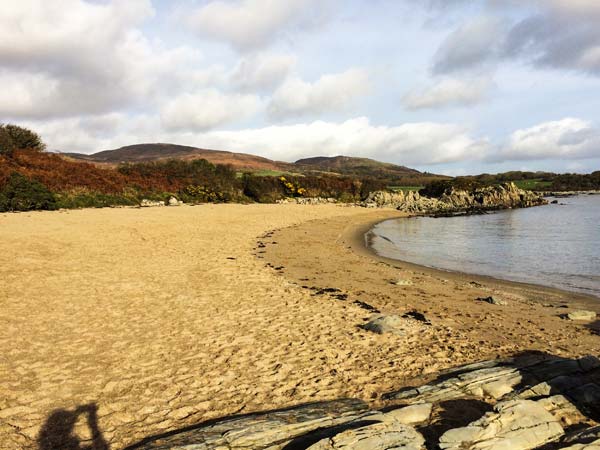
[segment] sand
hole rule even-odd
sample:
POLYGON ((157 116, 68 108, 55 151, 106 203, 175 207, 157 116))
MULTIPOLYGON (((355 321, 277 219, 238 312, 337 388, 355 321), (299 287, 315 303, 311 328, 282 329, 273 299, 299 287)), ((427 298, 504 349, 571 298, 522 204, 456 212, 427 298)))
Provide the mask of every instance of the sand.
POLYGON ((599 309, 594 300, 553 290, 431 270, 374 257, 363 247, 362 234, 373 222, 399 213, 329 205, 207 205, 141 209, 116 209, 0 214, 0 448, 49 448, 45 439, 53 433, 71 433, 82 442, 91 437, 85 414, 78 415, 74 430, 54 430, 51 420, 78 407, 97 408, 97 427, 111 449, 120 449, 148 437, 219 417, 343 397, 360 397, 377 406, 382 403, 381 394, 433 376, 439 370, 462 363, 534 349, 569 356, 600 353, 600 340, 592 327, 560 319, 558 314, 580 307, 599 309), (354 301, 359 300, 392 315, 417 310, 425 314, 432 325, 419 325, 404 336, 374 334, 359 328, 372 314, 354 301), (502 296, 510 305, 498 306, 474 301, 477 296, 502 296), (313 287, 341 289, 338 293, 317 295, 313 287), (411 285, 391 285, 390 280, 410 279, 411 285), (332 296, 341 293, 349 296, 343 301, 332 296))

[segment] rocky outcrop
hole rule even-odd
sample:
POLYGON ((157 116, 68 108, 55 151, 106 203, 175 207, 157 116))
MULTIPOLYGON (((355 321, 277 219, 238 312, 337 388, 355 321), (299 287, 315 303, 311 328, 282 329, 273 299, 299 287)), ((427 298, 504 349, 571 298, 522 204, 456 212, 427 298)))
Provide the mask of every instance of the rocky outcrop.
POLYGON ((418 450, 427 448, 454 449, 510 449, 515 450, 596 449, 600 440, 600 360, 591 356, 575 360, 540 354, 527 354, 515 358, 488 361, 462 366, 443 373, 432 383, 383 395, 386 406, 382 411, 369 410, 365 402, 350 399, 304 405, 287 409, 223 419, 147 440, 131 448, 150 450, 167 449, 222 450, 263 449, 356 450, 395 449, 418 450))
POLYGON ((380 191, 371 193, 361 206, 367 207, 392 207, 404 212, 413 213, 442 214, 451 214, 461 212, 473 212, 491 210, 537 206, 548 203, 545 199, 536 193, 519 189, 514 183, 506 183, 501 185, 478 188, 471 191, 457 190, 449 187, 439 198, 432 198, 421 196, 417 191, 395 192, 380 191))
POLYGON ((165 206, 165 202, 163 201, 157 201, 145 199, 142 199, 140 203, 140 206, 143 207, 156 207, 165 206))
POLYGON ((339 203, 335 198, 311 197, 290 197, 283 199, 277 201, 278 204, 288 204, 293 203, 298 204, 309 205, 326 204, 339 203))

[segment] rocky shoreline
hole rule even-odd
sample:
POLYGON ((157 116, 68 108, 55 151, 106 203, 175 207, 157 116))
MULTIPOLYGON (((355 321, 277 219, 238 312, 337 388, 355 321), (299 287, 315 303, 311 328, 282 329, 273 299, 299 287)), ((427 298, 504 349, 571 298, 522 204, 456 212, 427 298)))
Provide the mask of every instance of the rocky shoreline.
POLYGON ((301 405, 287 409, 227 418, 165 435, 147 439, 129 449, 149 450, 218 449, 228 450, 255 449, 351 450, 400 449, 412 450, 439 449, 510 449, 514 450, 545 449, 594 450, 600 448, 600 361, 594 356, 570 359, 539 353, 528 353, 512 358, 492 360, 466 365, 441 373, 436 380, 428 384, 385 394, 389 406, 371 411, 363 400, 345 399, 301 405))
POLYGON ((444 215, 454 215, 462 213, 480 213, 494 210, 531 207, 547 204, 546 200, 540 195, 533 192, 520 189, 513 183, 506 183, 501 185, 478 188, 470 191, 448 188, 439 198, 425 197, 414 191, 389 192, 381 191, 371 193, 361 205, 368 208, 383 207, 391 207, 403 212, 421 214, 444 215))

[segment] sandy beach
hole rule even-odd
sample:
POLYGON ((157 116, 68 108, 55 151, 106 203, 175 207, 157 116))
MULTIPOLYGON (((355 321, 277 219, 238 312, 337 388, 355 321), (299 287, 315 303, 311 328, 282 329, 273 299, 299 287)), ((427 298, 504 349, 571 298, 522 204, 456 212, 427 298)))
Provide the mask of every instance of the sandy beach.
MULTIPOLYGON (((377 221, 399 216, 399 212, 327 205, 240 205, 228 204, 138 209, 131 208, 0 214, 0 364, 0 448, 49 450, 46 440, 58 431, 50 418, 82 407, 97 410, 97 428, 111 449, 120 449, 148 437, 227 415, 274 409, 319 400, 356 396, 379 407, 383 393, 432 378, 439 370, 472 361, 536 350, 564 356, 600 355, 597 325, 564 321, 559 315, 574 309, 600 309, 598 300, 560 291, 475 276, 442 272, 376 257, 364 245, 364 233, 377 221), (373 315, 368 306, 387 314, 423 313, 430 325, 414 320, 414 331, 404 336, 374 334, 358 327, 373 315), (506 306, 491 305, 474 299, 491 295, 505 300, 506 306)), ((78 416, 73 431, 83 441, 92 437, 84 414, 78 416)))

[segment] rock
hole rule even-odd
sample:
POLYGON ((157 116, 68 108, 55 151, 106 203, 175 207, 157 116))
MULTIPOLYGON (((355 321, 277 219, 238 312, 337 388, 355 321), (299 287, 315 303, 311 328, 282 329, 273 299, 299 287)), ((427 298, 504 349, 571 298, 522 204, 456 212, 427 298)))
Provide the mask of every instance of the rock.
POLYGON ((405 279, 400 279, 396 280, 391 283, 399 286, 409 286, 413 285, 413 282, 411 280, 405 279))
POLYGON ((542 398, 537 402, 541 405, 564 425, 571 426, 574 424, 583 422, 587 419, 581 413, 576 406, 571 403, 564 395, 555 395, 550 397, 542 398))
POLYGON ((421 327, 414 320, 405 318, 395 315, 378 315, 373 318, 363 326, 364 329, 379 334, 390 333, 398 335, 405 335, 410 332, 414 332, 416 328, 421 327))
POLYGON ((168 200, 168 206, 178 206, 182 204, 183 204, 183 202, 178 200, 178 199, 173 196, 171 196, 168 200))
POLYGON ((368 417, 369 421, 380 420, 375 423, 369 424, 355 428, 348 429, 331 437, 325 438, 311 446, 306 450, 333 450, 337 449, 352 450, 376 450, 383 449, 424 450, 425 441, 422 435, 416 431, 413 427, 403 424, 388 414, 381 414, 368 417))
POLYGON ((421 195, 415 191, 408 191, 392 192, 382 191, 372 192, 361 205, 367 207, 390 207, 410 213, 445 214, 460 212, 472 212, 510 208, 528 207, 546 204, 546 200, 538 194, 520 189, 513 183, 507 183, 497 186, 487 186, 468 191, 449 188, 438 198, 431 198, 421 195))
POLYGON ((387 399, 404 400, 432 402, 452 400, 465 397, 490 398, 497 399, 509 392, 522 381, 522 377, 517 368, 500 366, 498 367, 485 367, 469 372, 461 373, 455 377, 451 377, 437 384, 426 385, 413 389, 401 391, 387 395, 387 399))
POLYGON ((570 320, 577 321, 591 321, 595 319, 597 314, 593 311, 583 310, 576 310, 578 311, 573 311, 569 313, 568 313, 566 317, 570 320))
POLYGON ((165 203, 161 201, 155 201, 146 199, 142 199, 144 200, 141 200, 140 205, 142 207, 150 207, 165 206, 165 203))
POLYGON ((514 400, 500 403, 494 408, 496 412, 488 413, 483 417, 465 427, 449 430, 440 437, 439 448, 444 449, 462 449, 466 448, 479 449, 500 449, 523 450, 533 449, 558 438, 564 434, 564 430, 555 417, 551 414, 539 403, 529 400, 514 400))
POLYGON ((558 204, 559 203, 558 200, 554 200, 549 203, 553 204, 558 204))
POLYGON ((230 419, 225 419, 204 427, 197 428, 161 438, 151 439, 134 448, 141 450, 183 450, 191 449, 198 450, 221 449, 233 450, 262 449, 281 449, 297 438, 313 433, 320 429, 335 427, 372 415, 367 409, 366 404, 360 400, 347 399, 341 400, 304 405, 290 409, 271 412, 254 414, 230 419))
POLYGON ((441 373, 438 382, 385 394, 384 398, 414 402, 437 402, 469 397, 484 399, 499 399, 508 394, 525 398, 562 393, 577 401, 577 408, 589 408, 600 415, 600 387, 597 383, 600 379, 600 359, 589 356, 578 360, 555 357, 547 358, 542 355, 533 354, 520 357, 495 360, 472 364, 441 373), (516 386, 520 386, 520 392, 513 392, 516 386))
POLYGON ((583 449, 588 450, 600 450, 600 426, 595 426, 584 429, 568 433, 560 440, 560 444, 565 445, 557 448, 564 450, 568 449, 571 450, 579 450, 583 449))
POLYGON ((338 201, 334 198, 310 197, 289 197, 281 200, 277 200, 276 203, 281 204, 288 204, 293 203, 305 205, 312 205, 325 204, 338 203, 338 201))
POLYGON ((432 403, 419 403, 390 411, 385 415, 392 417, 397 421, 403 424, 410 425, 421 423, 429 420, 432 409, 432 403))
MULTIPOLYGON (((250 450, 310 449, 314 450, 355 449, 422 449, 426 448, 494 450, 545 449, 597 450, 600 439, 600 426, 594 426, 600 418, 600 360, 592 356, 576 359, 561 358, 539 353, 529 353, 513 358, 484 361, 466 365, 442 372, 437 379, 426 385, 412 387, 380 397, 383 401, 392 400, 387 406, 395 408, 386 412, 370 411, 363 401, 349 399, 303 405, 280 410, 221 419, 145 440, 131 447, 143 450, 250 450)), ((171 417, 188 417, 197 409, 185 408, 172 412, 171 417)), ((413 326, 425 326, 411 319, 403 319, 413 326)), ((1 414, 11 416, 11 410, 3 410, 1 414)), ((398 322, 398 316, 377 316, 376 318, 394 317, 398 322)))
POLYGON ((475 300, 479 301, 486 302, 493 305, 502 306, 506 306, 507 302, 503 300, 498 299, 491 296, 487 297, 480 297, 475 300))

